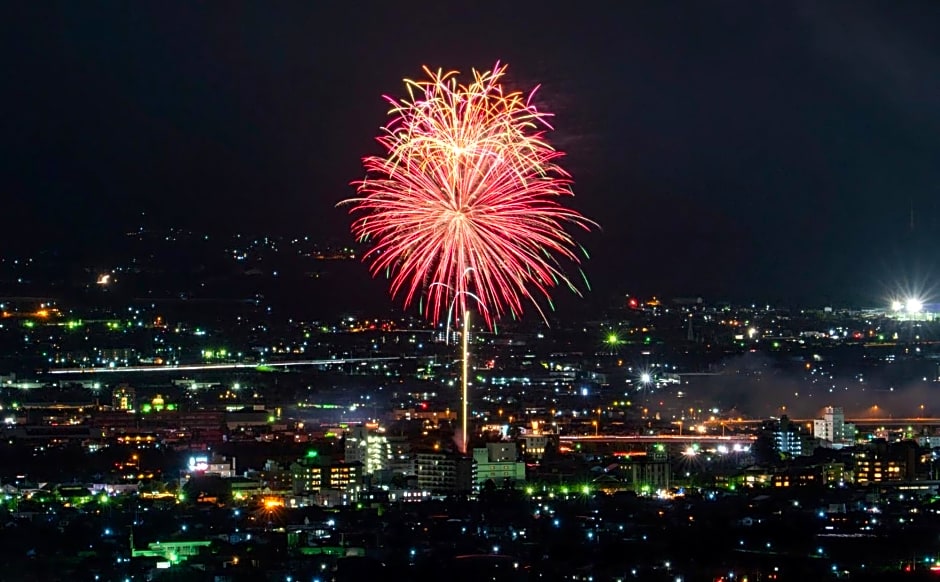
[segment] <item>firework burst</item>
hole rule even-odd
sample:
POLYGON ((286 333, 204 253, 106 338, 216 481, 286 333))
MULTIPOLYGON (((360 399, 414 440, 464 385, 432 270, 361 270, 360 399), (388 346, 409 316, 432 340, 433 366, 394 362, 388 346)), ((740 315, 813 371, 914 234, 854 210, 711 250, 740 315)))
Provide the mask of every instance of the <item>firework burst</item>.
POLYGON ((403 296, 406 307, 420 298, 422 314, 435 323, 451 311, 463 314, 475 306, 490 328, 503 315, 519 316, 527 303, 535 306, 544 319, 543 302, 551 306, 550 289, 562 285, 579 292, 562 270, 561 260, 578 265, 580 248, 566 229, 566 225, 589 230, 595 223, 562 206, 559 199, 572 195, 570 175, 556 163, 563 154, 553 149, 545 139, 550 115, 537 110, 532 102, 533 93, 505 92, 500 82, 507 68, 498 64, 489 72, 474 71, 471 84, 458 84, 456 73, 425 69, 427 80, 406 80, 407 98, 388 98, 391 120, 378 138, 386 155, 363 158, 367 178, 356 182, 358 197, 345 201, 356 216, 351 229, 358 238, 374 244, 365 256, 374 276, 385 271, 391 279, 390 289, 393 297, 403 296))

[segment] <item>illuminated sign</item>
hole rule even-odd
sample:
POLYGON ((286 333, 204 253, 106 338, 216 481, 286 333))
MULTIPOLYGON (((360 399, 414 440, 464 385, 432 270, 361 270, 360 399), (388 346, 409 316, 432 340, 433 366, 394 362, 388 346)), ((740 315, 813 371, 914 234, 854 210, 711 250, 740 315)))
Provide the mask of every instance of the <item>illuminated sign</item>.
POLYGON ((208 468, 208 457, 204 456, 193 456, 189 458, 188 468, 190 472, 206 471, 208 468))

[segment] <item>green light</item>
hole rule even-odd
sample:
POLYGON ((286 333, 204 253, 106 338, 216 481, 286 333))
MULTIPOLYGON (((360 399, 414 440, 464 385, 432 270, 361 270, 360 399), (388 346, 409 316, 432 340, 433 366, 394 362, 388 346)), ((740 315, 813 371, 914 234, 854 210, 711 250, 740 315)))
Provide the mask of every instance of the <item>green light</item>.
POLYGON ((151 413, 152 409, 152 408, 151 404, 147 403, 143 403, 141 407, 141 412, 145 414, 151 413))
POLYGON ((317 451, 313 449, 307 451, 306 456, 308 458, 316 458, 318 455, 318 451, 317 451))
POLYGON ((564 486, 560 489, 561 494, 566 495, 569 493, 568 487, 564 486))
POLYGON ((591 489, 589 485, 585 485, 582 487, 582 491, 584 495, 590 495, 591 491, 591 489))
POLYGON ((525 489, 527 495, 531 495, 530 496, 534 494, 534 488, 530 486, 525 489))
POLYGON ((276 417, 272 415, 268 417, 268 421, 269 423, 273 423, 276 421, 276 417))
POLYGON ((171 411, 175 411, 176 409, 176 405, 171 403, 166 406, 166 410, 171 411))
POLYGON ((107 504, 109 501, 109 499, 107 495, 101 495, 99 499, 101 504, 107 504))
POLYGON ((25 322, 24 320, 24 326, 28 328, 32 328, 35 327, 35 322, 34 322, 30 320, 26 320, 25 322))
POLYGON ((612 345, 616 345, 619 341, 619 339, 616 333, 612 333, 608 335, 607 339, 607 343, 612 345))

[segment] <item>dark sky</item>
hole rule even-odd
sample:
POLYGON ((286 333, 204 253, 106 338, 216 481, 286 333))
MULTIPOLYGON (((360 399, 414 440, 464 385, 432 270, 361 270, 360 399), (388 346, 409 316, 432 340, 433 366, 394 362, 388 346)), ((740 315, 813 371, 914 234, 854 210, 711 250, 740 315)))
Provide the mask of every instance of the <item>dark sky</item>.
POLYGON ((524 90, 541 83, 539 105, 556 113, 554 142, 570 154, 565 162, 577 181, 573 205, 602 224, 604 231, 584 238, 594 257, 585 268, 599 293, 640 292, 757 298, 874 301, 899 278, 940 276, 933 263, 940 246, 937 215, 940 184, 940 3, 935 0, 892 2, 745 1, 727 2, 438 2, 8 2, 3 9, 0 60, 3 73, 0 167, 4 219, 0 239, 8 250, 37 239, 55 244, 97 240, 88 231, 120 231, 137 224, 143 211, 149 224, 179 225, 219 232, 282 232, 345 239, 348 219, 334 204, 352 193, 347 183, 361 176, 360 155, 377 152, 373 139, 386 116, 382 93, 400 94, 404 76, 418 76, 422 64, 464 70, 509 62, 509 83, 524 90))

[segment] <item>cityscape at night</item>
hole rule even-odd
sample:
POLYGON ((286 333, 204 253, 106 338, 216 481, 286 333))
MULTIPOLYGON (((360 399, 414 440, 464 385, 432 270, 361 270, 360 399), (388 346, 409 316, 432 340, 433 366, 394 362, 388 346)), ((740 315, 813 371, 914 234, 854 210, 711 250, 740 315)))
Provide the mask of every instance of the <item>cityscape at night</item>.
POLYGON ((940 5, 928 1, 839 3, 792 2, 450 5, 204 3, 16 5, 0 60, 14 84, 4 95, 2 228, 0 232, 0 581, 464 581, 699 582, 940 580, 940 240, 937 229, 940 5))

